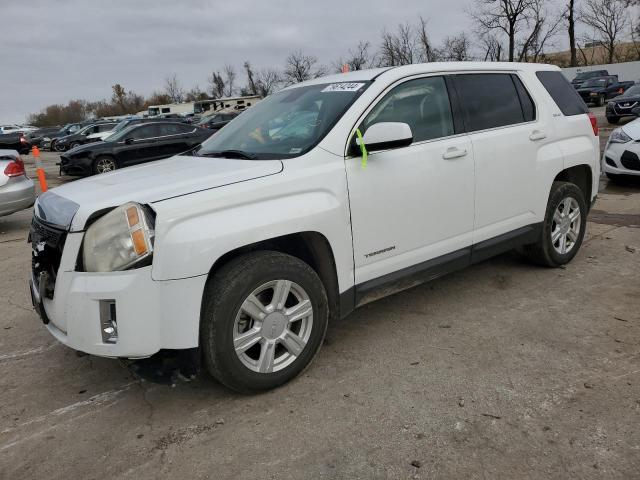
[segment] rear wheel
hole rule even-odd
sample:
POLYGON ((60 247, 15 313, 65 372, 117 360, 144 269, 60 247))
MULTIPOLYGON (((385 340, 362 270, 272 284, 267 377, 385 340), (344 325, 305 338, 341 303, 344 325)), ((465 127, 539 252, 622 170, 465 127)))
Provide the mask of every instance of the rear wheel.
POLYGON ((55 149, 56 152, 64 152, 65 150, 65 149, 64 145, 60 145, 59 142, 57 142, 53 145, 52 149, 55 149))
POLYGON ((566 182, 554 182, 552 187, 542 228, 541 236, 537 243, 523 247, 524 254, 537 263, 545 266, 556 267, 567 263, 573 259, 581 245, 585 234, 587 207, 583 192, 574 184, 566 182))
POLYGON ((96 174, 107 173, 113 171, 117 169, 117 164, 114 158, 107 156, 100 156, 94 160, 93 167, 93 173, 96 174))
POLYGON ((608 116, 606 117, 609 124, 618 124, 620 120, 620 117, 614 117, 608 116))
POLYGON ((72 142, 70 145, 70 149, 76 148, 76 147, 80 145, 80 143, 78 142, 72 142))
POLYGON ((224 385, 239 392, 252 392, 272 389, 290 380, 302 372, 310 363, 318 352, 326 332, 328 321, 328 302, 323 284, 313 269, 297 258, 277 252, 265 251, 251 253, 238 258, 227 264, 209 280, 204 292, 200 336, 204 362, 209 372, 224 385))

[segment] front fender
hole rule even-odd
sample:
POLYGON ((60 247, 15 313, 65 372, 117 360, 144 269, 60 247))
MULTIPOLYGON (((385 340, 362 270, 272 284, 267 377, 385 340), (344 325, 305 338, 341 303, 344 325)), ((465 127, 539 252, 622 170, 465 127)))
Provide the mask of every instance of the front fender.
POLYGON ((224 254, 244 246, 285 235, 308 231, 321 233, 328 241, 333 251, 336 264, 340 292, 353 285, 353 260, 350 222, 344 165, 341 161, 318 169, 300 170, 187 195, 153 204, 156 215, 156 236, 152 275, 154 280, 178 279, 208 274, 214 263, 224 254))

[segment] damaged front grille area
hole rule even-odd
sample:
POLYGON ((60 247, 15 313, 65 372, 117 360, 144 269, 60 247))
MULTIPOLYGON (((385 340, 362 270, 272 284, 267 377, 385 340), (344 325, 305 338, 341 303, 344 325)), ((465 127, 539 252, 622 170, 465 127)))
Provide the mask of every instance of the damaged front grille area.
POLYGON ((44 294, 45 298, 53 298, 55 283, 61 260, 66 238, 66 231, 55 228, 41 221, 34 215, 31 225, 29 236, 29 240, 32 245, 32 267, 33 279, 36 289, 44 294))

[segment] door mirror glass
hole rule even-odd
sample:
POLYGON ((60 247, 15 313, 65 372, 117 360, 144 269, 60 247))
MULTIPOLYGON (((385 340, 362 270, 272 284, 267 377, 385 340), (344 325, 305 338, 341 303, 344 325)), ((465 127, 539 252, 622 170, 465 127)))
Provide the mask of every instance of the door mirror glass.
MULTIPOLYGON (((411 128, 407 123, 399 122, 381 122, 372 125, 367 129, 363 138, 364 143, 368 151, 372 151, 390 149, 402 147, 410 145, 413 141, 413 134, 411 128)), ((360 144, 359 140, 356 140, 356 144, 360 144)))
POLYGON ((131 145, 133 143, 134 139, 132 138, 126 138, 124 141, 125 144, 127 145, 131 145))

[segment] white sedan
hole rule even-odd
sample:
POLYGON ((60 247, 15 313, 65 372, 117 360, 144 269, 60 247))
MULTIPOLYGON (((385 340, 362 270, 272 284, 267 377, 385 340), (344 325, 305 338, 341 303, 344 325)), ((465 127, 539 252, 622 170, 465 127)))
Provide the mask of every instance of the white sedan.
POLYGON ((611 134, 608 142, 605 148, 602 164, 602 171, 611 179, 615 179, 622 175, 633 175, 640 176, 640 118, 614 130, 611 134))

